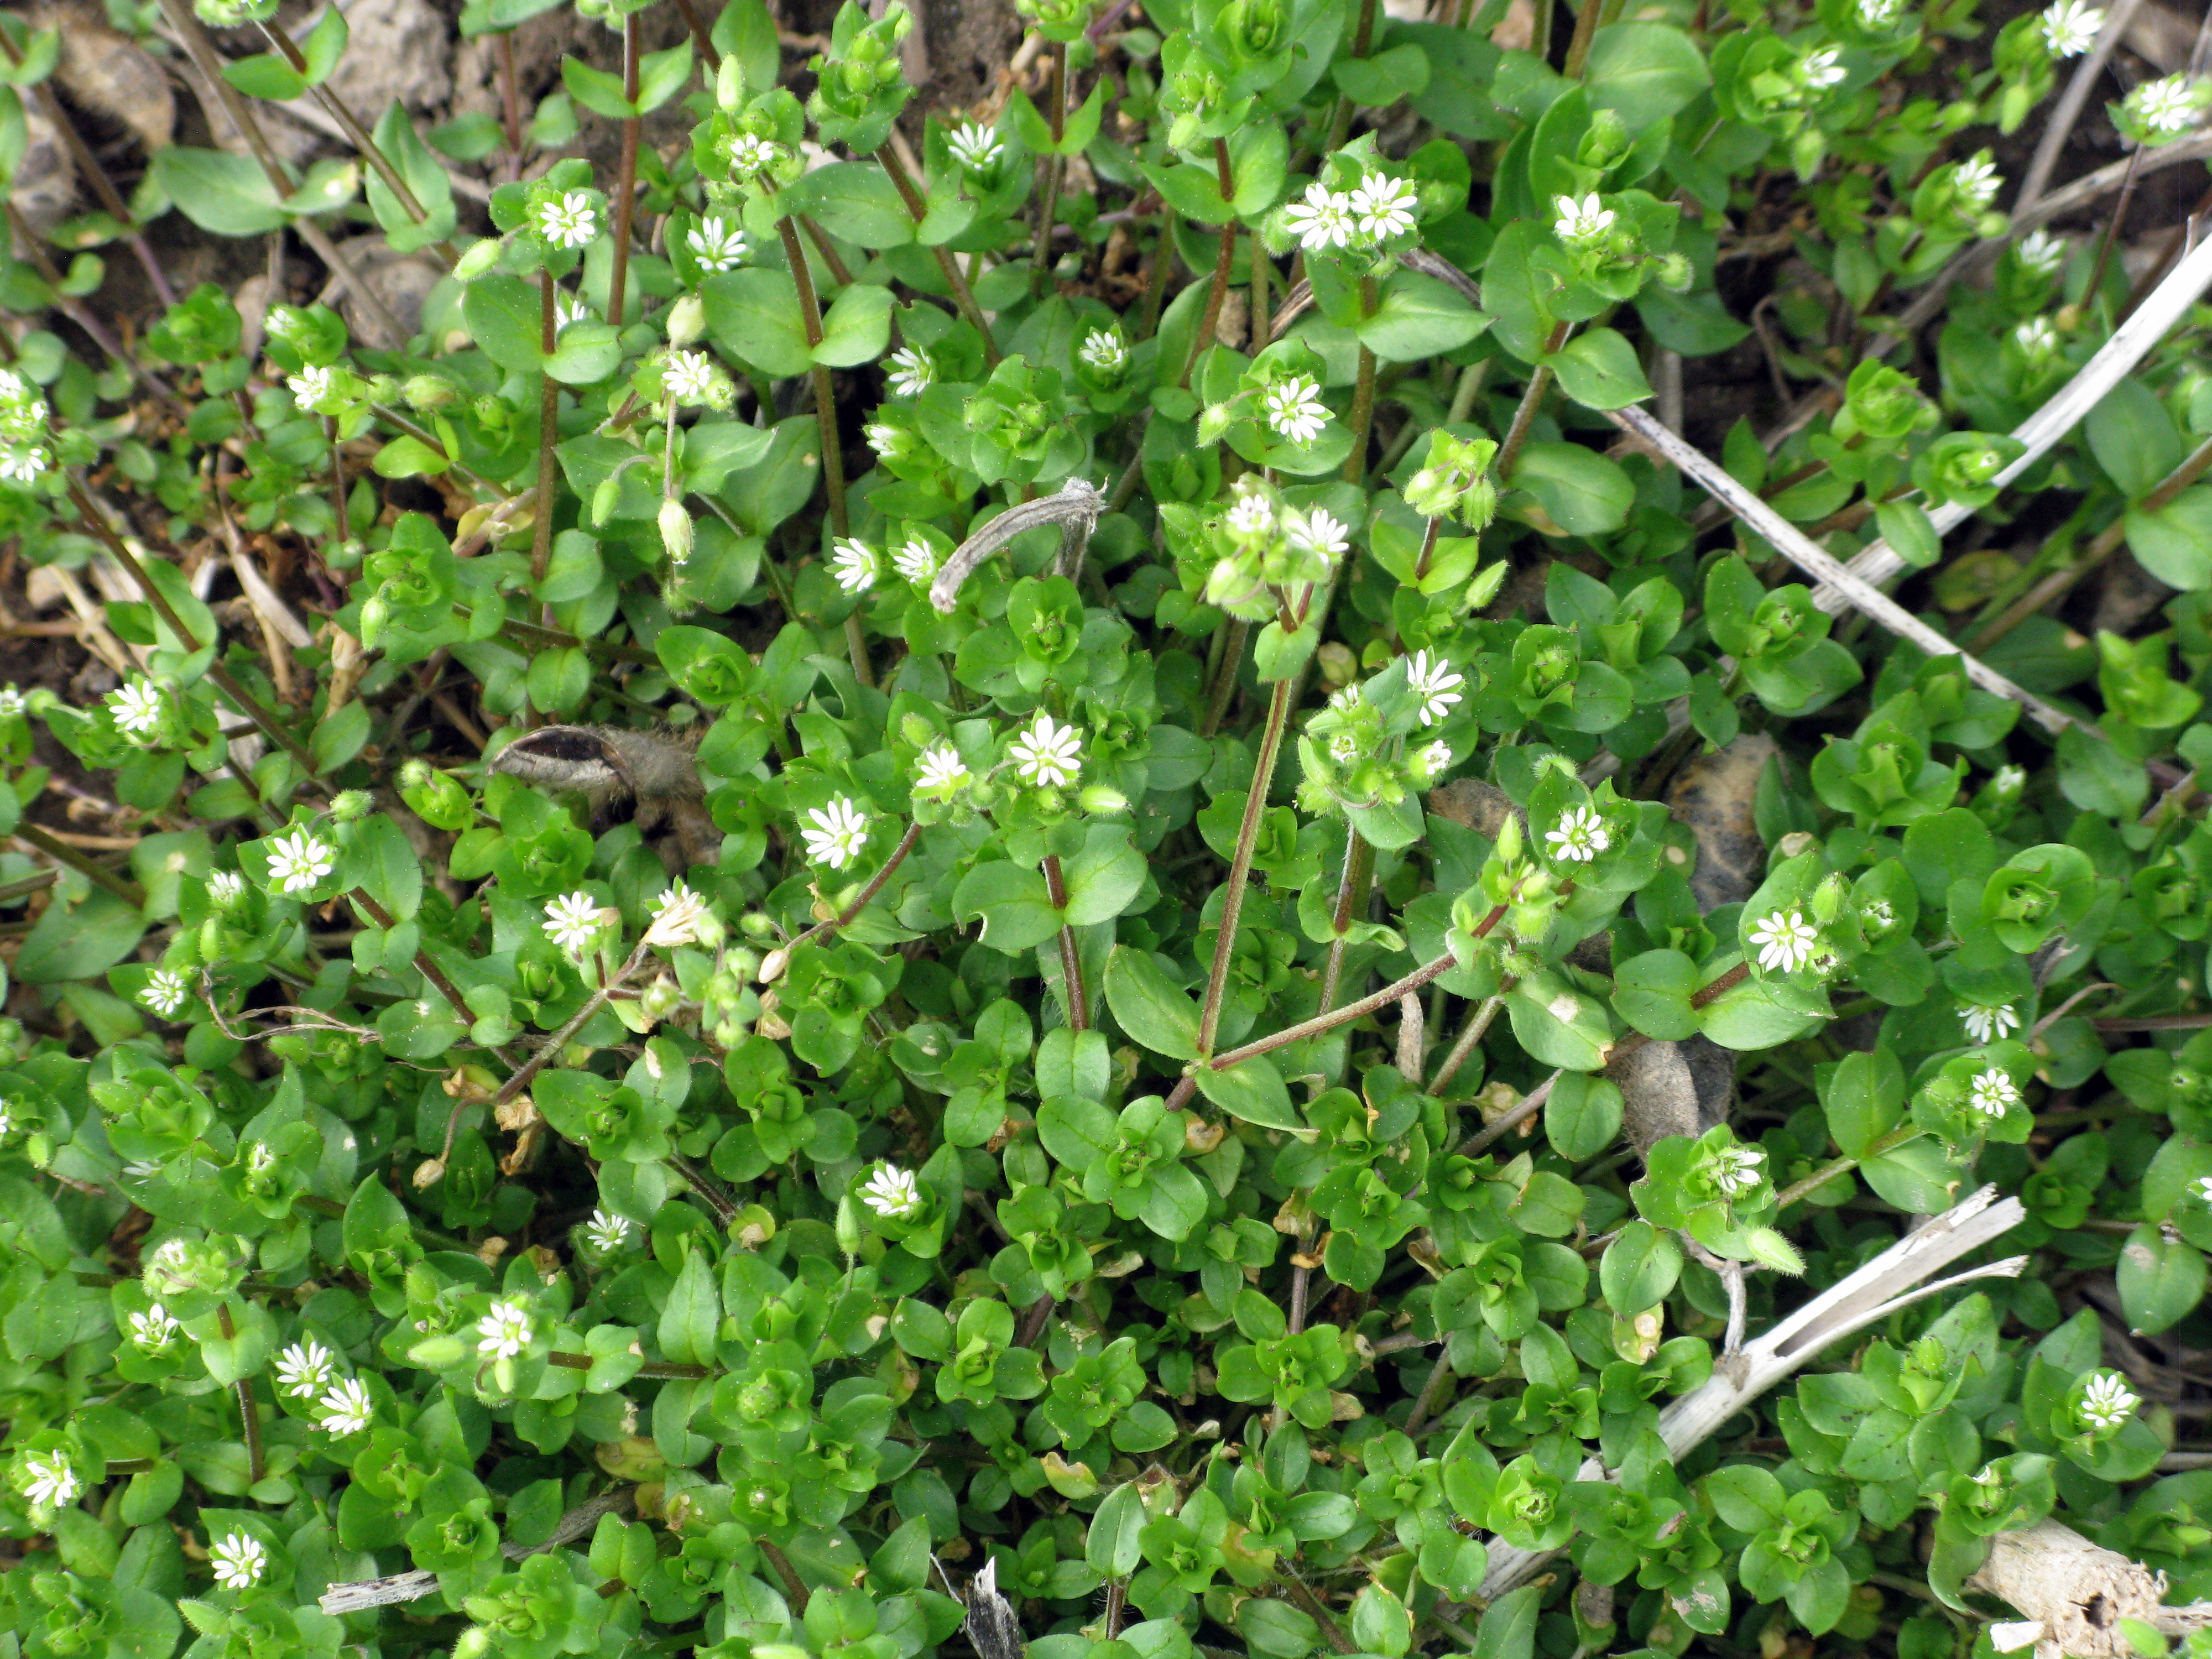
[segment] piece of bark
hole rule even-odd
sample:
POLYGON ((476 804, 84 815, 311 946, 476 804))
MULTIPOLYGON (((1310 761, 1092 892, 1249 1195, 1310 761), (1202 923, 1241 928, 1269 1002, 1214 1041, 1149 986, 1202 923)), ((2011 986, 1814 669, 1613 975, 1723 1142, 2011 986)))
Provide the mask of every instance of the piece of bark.
POLYGON ((2167 1580, 2124 1555, 2098 1546, 2058 1521, 2048 1518, 2028 1528, 1994 1534, 1988 1560, 1966 1580, 1966 1588, 2002 1600, 2041 1628, 2034 1644, 2037 1659, 2136 1659, 2135 1650, 2119 1627, 2122 1618, 2156 1623, 2167 1580))

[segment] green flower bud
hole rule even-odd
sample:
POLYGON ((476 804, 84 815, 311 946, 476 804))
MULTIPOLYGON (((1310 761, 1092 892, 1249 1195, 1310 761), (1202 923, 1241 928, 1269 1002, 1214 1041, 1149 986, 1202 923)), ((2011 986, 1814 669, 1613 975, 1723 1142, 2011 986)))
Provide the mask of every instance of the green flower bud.
POLYGON ((354 822, 366 816, 374 805, 374 798, 368 791, 349 790, 339 793, 332 798, 330 808, 331 817, 338 823, 354 822))
POLYGON ((411 758, 399 769, 398 785, 402 799, 427 823, 449 833, 459 833, 470 826, 474 815, 469 792, 456 779, 435 770, 420 758, 411 758))
POLYGON ((243 1278, 243 1264, 226 1245, 212 1239, 198 1241, 173 1237, 155 1249, 143 1261, 141 1278, 149 1297, 172 1302, 196 1294, 221 1297, 234 1290, 243 1278))
POLYGON ((694 532, 692 520, 678 500, 668 499, 662 502, 658 516, 659 529, 665 550, 672 563, 681 564, 689 559, 694 547, 694 532))
POLYGON ((704 336, 706 329, 703 302, 696 294, 684 294, 672 305, 666 314, 667 336, 672 344, 681 347, 690 345, 704 336))
POLYGON ((1085 814, 1108 816, 1122 813, 1129 811, 1129 801, 1121 792, 1103 785, 1086 786, 1079 792, 1078 803, 1079 810, 1085 814))
POLYGON ((1431 432, 1429 448, 1421 466, 1407 481, 1402 494, 1410 507, 1425 517, 1451 519, 1477 531, 1487 525, 1496 514, 1498 491, 1487 475, 1498 446, 1487 438, 1461 440, 1440 428, 1431 432))
POLYGON ((428 373, 410 376, 400 386, 400 398, 411 408, 420 412, 435 413, 452 407, 460 402, 463 395, 459 390, 441 377, 428 373))
POLYGON ((495 238, 478 240, 467 249, 455 264, 453 275, 457 280, 465 283, 488 274, 498 261, 501 250, 501 241, 495 238))

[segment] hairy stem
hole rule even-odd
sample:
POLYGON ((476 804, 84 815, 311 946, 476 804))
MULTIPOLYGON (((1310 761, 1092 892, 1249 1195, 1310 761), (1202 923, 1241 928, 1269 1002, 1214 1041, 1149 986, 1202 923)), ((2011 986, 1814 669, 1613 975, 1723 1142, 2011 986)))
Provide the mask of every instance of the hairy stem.
POLYGON ((1366 905, 1374 868, 1374 846, 1347 823, 1346 856, 1333 921, 1334 934, 1324 968, 1318 1012, 1325 1014, 1334 1007, 1340 987, 1352 924, 1366 905))
MULTIPOLYGON (((618 330, 623 325, 627 282, 634 222, 636 172, 641 118, 636 113, 625 114, 622 125, 615 207, 614 240, 607 320, 618 330)), ((640 95, 641 21, 639 13, 632 12, 624 16, 623 67, 624 100, 635 109, 640 95)))
POLYGON ((1261 821, 1291 704, 1294 680, 1286 678, 1274 683, 1266 725, 1229 874, 1202 1012, 1198 1041, 1200 1055, 1210 1055, 1217 1036, 1243 897, 1261 821))
POLYGON ((80 851, 58 840, 37 824, 26 820, 18 823, 11 835, 76 872, 134 908, 143 908, 147 895, 136 884, 105 868, 80 851))
POLYGON ((1224 635, 1221 654, 1215 669, 1209 692, 1206 712, 1202 720, 1199 735, 1209 738, 1218 732, 1236 687, 1237 679, 1244 655, 1250 625, 1242 618, 1232 618, 1224 635))
MULTIPOLYGON (((820 436, 823 471, 833 535, 842 538, 850 534, 842 449, 837 428, 831 377, 827 367, 818 362, 811 365, 811 376, 820 436)), ((802 321, 810 349, 819 347, 823 338, 822 315, 811 271, 792 218, 787 216, 779 222, 779 228, 799 299, 802 321)), ((873 687, 862 625, 857 610, 847 617, 844 629, 851 665, 857 680, 864 687, 873 687)))
POLYGON ((1776 1202, 1778 1211, 1795 1203, 1836 1177, 1858 1166, 1863 1163, 1922 1136, 1924 1131, 1908 1122, 1875 1139, 1859 1158, 1844 1157, 1834 1160, 1778 1193, 1776 1202))
POLYGON ((1146 287, 1135 339, 1140 341, 1152 337, 1158 326, 1168 280, 1176 259, 1175 229, 1177 216, 1172 206, 1163 202, 1159 232, 1147 272, 1146 287))
POLYGON ((1425 1086, 1425 1092, 1437 1095, 1460 1071, 1481 1041, 1503 1005, 1504 989, 1497 994, 1485 1000, 1468 1018, 1466 1027, 1425 1086))
POLYGON ((918 841, 922 828, 919 823, 910 823, 884 866, 853 902, 833 919, 819 921, 783 947, 786 955, 825 933, 836 932, 849 925, 878 893, 918 841))
MULTIPOLYGON (((1199 328, 1191 343, 1176 385, 1181 388, 1188 388, 1199 356, 1212 343, 1232 272, 1237 221, 1232 216, 1222 228, 1211 289, 1199 328)), ((1233 183, 1227 146, 1224 140, 1217 139, 1214 145, 1218 181, 1224 199, 1231 194, 1233 183)))
MULTIPOLYGON (((1072 927, 1064 923, 1059 933, 1059 950, 1063 975, 1066 1011, 1070 1031, 1079 1032, 1088 1029, 1088 1009, 1077 943, 1072 927)), ((1068 899, 1060 857, 1048 854, 1042 862, 1050 901, 1055 909, 1065 911, 1068 899)))
MULTIPOLYGON (((1356 485, 1363 483, 1367 465, 1369 441, 1376 394, 1376 360, 1373 352, 1363 343, 1358 349, 1353 404, 1348 421, 1354 440, 1343 464, 1343 482, 1356 485)), ((1361 276, 1359 294, 1362 316, 1372 315, 1378 302, 1376 285, 1371 276, 1361 276)))

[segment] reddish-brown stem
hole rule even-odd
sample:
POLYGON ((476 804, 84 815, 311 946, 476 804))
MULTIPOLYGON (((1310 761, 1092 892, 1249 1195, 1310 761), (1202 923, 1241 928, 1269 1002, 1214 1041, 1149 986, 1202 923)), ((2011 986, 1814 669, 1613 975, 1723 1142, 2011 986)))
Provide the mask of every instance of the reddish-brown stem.
MULTIPOLYGON (((1212 282, 1199 330, 1193 339, 1177 382, 1178 387, 1188 388, 1199 356, 1212 343, 1232 272, 1237 222, 1233 214, 1222 228, 1212 282)), ((1226 141, 1217 138, 1215 147, 1218 181, 1224 200, 1232 195, 1233 179, 1226 141)))
POLYGON ((1333 921, 1333 938, 1325 965, 1318 1012, 1326 1014, 1333 1007, 1339 991, 1350 928, 1360 910, 1365 906, 1374 867, 1374 847, 1347 823, 1346 853, 1333 921))
MULTIPOLYGON (((995 368, 1000 357, 988 325, 959 267, 957 258, 940 243, 931 250, 942 274, 945 277, 962 314, 981 337, 988 364, 995 368)), ((898 191, 911 219, 920 227, 927 214, 927 204, 916 184, 893 148, 887 143, 876 151, 877 159, 898 191)))
MULTIPOLYGON (((1516 409, 1505 441, 1494 461, 1499 480, 1507 481, 1532 428, 1534 417, 1553 379, 1553 370, 1540 364, 1534 369, 1530 380, 1516 409)), ((1563 320, 1555 325, 1546 342, 1543 356, 1549 356, 1565 345, 1571 325, 1563 320)))
POLYGON ((1218 1031, 1244 893, 1261 821, 1290 709, 1295 680, 1286 678, 1274 682, 1268 714, 1227 882, 1197 1039, 1200 1055, 1211 1054, 1218 1031))
POLYGON ((519 171, 522 155, 523 135, 513 31, 508 29, 499 33, 499 70, 503 113, 503 125, 511 160, 519 171))
MULTIPOLYGON (((257 1486, 266 1478, 267 1468, 251 1376, 241 1376, 233 1384, 240 1411, 243 1435, 249 1456, 249 1467, 252 1483, 257 1486)), ((237 1332, 228 1305, 217 1304, 220 1328, 226 1340, 235 1341, 237 1332)))
MULTIPOLYGON (((1064 923, 1059 933, 1059 950, 1063 973, 1066 1009, 1070 1030, 1079 1033, 1087 1029, 1087 999, 1084 985, 1077 943, 1072 927, 1064 923)), ((1054 908, 1065 912, 1068 899, 1060 861, 1057 855, 1048 854, 1042 862, 1049 899, 1054 908)))
POLYGON ((690 33, 709 77, 718 74, 721 55, 713 43, 710 32, 691 0, 675 0, 676 6, 690 33))
MULTIPOLYGON (((623 325, 627 279, 634 221, 640 117, 634 112, 625 115, 622 125, 615 211, 615 234, 611 278, 608 321, 619 330, 623 325)), ((639 13, 632 12, 625 15, 623 27, 623 97, 634 110, 639 98, 641 24, 639 13)))
POLYGON ((916 842, 922 830, 919 823, 910 823, 886 862, 859 895, 844 910, 833 919, 817 922, 785 947, 786 954, 827 933, 840 931, 852 922, 884 887, 916 842))
MULTIPOLYGON (((1033 243, 1031 295, 1042 295, 1052 264, 1051 241, 1066 161, 1056 150, 1046 161, 1046 185, 1042 197, 1033 243)), ((1052 139, 1056 148, 1064 138, 1066 95, 1066 45, 1056 40, 1050 44, 1050 87, 1048 115, 1052 139)))
MULTIPOLYGON (((558 436, 559 384, 541 367, 540 428, 538 480, 531 568, 533 581, 542 583, 549 569, 552 541, 553 507, 556 498, 556 447, 558 436)), ((557 319, 554 279, 550 271, 541 271, 541 352, 550 360, 557 346, 557 319)))

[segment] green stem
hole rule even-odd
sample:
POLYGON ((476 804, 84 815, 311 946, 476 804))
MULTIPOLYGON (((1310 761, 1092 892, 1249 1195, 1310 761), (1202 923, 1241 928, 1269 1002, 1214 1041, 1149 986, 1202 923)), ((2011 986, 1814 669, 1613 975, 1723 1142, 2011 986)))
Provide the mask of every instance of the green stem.
POLYGON ((82 852, 57 839, 38 825, 27 820, 18 823, 12 835, 77 872, 136 909, 143 908, 147 896, 136 885, 86 857, 82 852))
MULTIPOLYGON (((267 1468, 251 1376, 238 1376, 234 1386, 241 1414, 243 1437, 249 1455, 249 1466, 252 1483, 257 1486, 266 1478, 267 1468)), ((217 1312, 221 1331, 227 1340, 235 1341, 237 1334, 228 1304, 218 1304, 217 1312)))
POLYGON ((1346 854, 1333 921, 1334 934, 1324 969, 1318 1012, 1326 1013, 1334 1006, 1340 988, 1343 965, 1348 947, 1347 938, 1355 917, 1365 908, 1374 867, 1374 848, 1370 843, 1347 823, 1346 854))
MULTIPOLYGON (((1368 56, 1371 46, 1376 11, 1376 0, 1360 0, 1350 54, 1352 58, 1364 59, 1368 56)), ((1332 154, 1341 149, 1349 135, 1353 107, 1349 95, 1340 95, 1332 113, 1328 141, 1324 154, 1332 154)))
POLYGON ((1274 683, 1267 718, 1228 877, 1199 1031, 1199 1054, 1210 1056, 1218 1031, 1243 896, 1267 798, 1290 712, 1294 681, 1287 678, 1274 683))
MULTIPOLYGON (((533 582, 543 584, 550 564, 553 535, 553 511, 556 477, 555 450, 558 437, 559 384, 541 367, 540 426, 537 491, 531 566, 533 582)), ((554 280, 550 271, 541 270, 540 351, 550 360, 558 343, 554 280)))
MULTIPOLYGON (((618 331, 623 326, 628 272, 634 222, 636 172, 641 118, 633 112, 625 116, 622 124, 615 210, 614 240, 607 321, 618 331)), ((640 97, 641 21, 638 12, 630 12, 623 18, 623 97, 634 110, 640 97)))
POLYGON ((1776 1201, 1778 1212, 1789 1206, 1840 1175, 1844 1174, 1866 1161, 1921 1137, 1925 1132, 1911 1123, 1899 1126, 1870 1143, 1861 1158, 1840 1157, 1778 1193, 1776 1201))
POLYGON ((1146 288, 1135 341, 1151 338, 1156 331, 1162 309, 1168 280, 1176 259, 1175 231, 1177 216, 1172 206, 1163 202, 1159 231, 1148 270, 1146 288))
POLYGON ((1563 69, 1563 75, 1569 79, 1580 78, 1595 32, 1600 12, 1606 0, 1582 0, 1577 10, 1575 32, 1571 40, 1563 69))
MULTIPOLYGON (((1534 370, 1516 411, 1505 441, 1496 458, 1495 467, 1500 483, 1506 482, 1528 436, 1534 417, 1553 377, 1550 368, 1540 364, 1534 370)), ((1544 355, 1549 356, 1565 346, 1571 325, 1562 321, 1555 325, 1545 345, 1544 355)))
MULTIPOLYGON (((1068 1030, 1078 1034, 1088 1029, 1087 998, 1084 984, 1077 943, 1072 927, 1064 923, 1059 933, 1059 951, 1062 968, 1068 1030)), ((1069 901, 1060 857, 1048 854, 1042 862, 1050 902, 1055 909, 1064 912, 1069 901)))
POLYGON ((1426 1093, 1438 1096, 1465 1064, 1488 1030, 1504 1001, 1504 990, 1503 987, 1498 994, 1484 1000, 1468 1017, 1464 1030, 1423 1091, 1426 1093))
POLYGON ((1047 160, 1045 185, 1034 234, 1030 287, 1032 296, 1042 296, 1052 264, 1051 243, 1066 161, 1056 148, 1064 138, 1067 78, 1066 43, 1055 40, 1049 46, 1051 81, 1048 112, 1054 153, 1047 160))
POLYGON ((1206 714, 1202 720, 1199 736, 1210 738, 1218 730, 1233 692, 1245 652, 1249 624, 1242 618, 1232 618, 1223 635, 1219 659, 1215 665, 1206 714))

